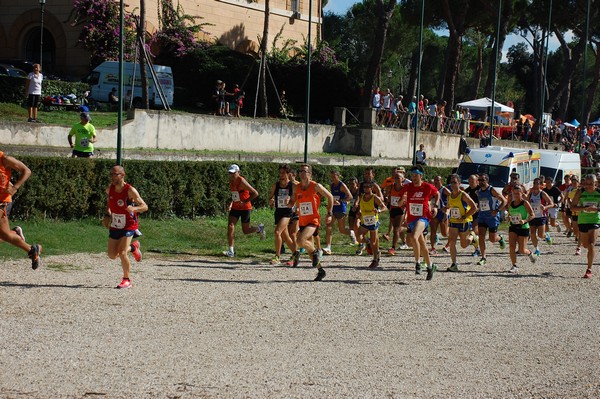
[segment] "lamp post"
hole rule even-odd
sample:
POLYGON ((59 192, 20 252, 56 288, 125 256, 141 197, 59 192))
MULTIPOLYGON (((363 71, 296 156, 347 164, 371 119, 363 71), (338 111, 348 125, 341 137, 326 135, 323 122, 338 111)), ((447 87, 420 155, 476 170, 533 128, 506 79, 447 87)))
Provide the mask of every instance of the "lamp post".
POLYGON ((43 50, 43 46, 44 26, 44 9, 46 1, 47 0, 39 0, 39 2, 41 9, 41 23, 40 44, 40 55, 39 57, 40 71, 42 66, 43 50))

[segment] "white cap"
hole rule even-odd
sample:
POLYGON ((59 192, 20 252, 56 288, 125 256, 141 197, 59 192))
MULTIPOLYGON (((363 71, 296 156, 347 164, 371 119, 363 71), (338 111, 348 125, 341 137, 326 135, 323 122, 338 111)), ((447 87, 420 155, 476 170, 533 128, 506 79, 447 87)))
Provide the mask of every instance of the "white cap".
POLYGON ((228 169, 228 173, 235 173, 240 171, 240 169, 238 165, 236 164, 231 164, 228 169))

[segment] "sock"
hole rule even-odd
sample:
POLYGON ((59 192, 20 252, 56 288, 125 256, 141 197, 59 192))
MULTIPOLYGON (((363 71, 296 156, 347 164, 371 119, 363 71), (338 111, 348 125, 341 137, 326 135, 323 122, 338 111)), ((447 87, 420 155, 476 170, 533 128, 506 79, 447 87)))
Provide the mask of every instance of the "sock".
POLYGON ((229 251, 234 252, 234 248, 235 247, 231 246, 229 247, 229 251))

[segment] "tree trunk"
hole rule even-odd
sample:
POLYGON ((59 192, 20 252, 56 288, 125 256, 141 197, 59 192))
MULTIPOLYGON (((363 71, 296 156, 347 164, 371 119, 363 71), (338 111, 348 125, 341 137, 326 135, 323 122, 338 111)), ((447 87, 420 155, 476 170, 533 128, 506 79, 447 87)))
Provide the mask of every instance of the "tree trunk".
MULTIPOLYGON (((267 46, 269 30, 270 8, 270 0, 265 0, 265 11, 264 20, 263 35, 261 43, 261 69, 259 72, 259 77, 260 81, 259 86, 259 93, 261 108, 264 116, 267 117, 269 116, 268 109, 267 92, 266 77, 266 62, 267 46)), ((309 42, 309 52, 311 48, 311 46, 309 42)))
MULTIPOLYGON (((142 93, 142 107, 145 109, 149 109, 149 102, 147 69, 146 66, 147 64, 145 48, 146 29, 145 27, 146 13, 145 0, 140 0, 140 17, 137 29, 139 50, 140 59, 139 57, 140 74, 142 93)), ((133 97, 133 90, 131 93, 131 97, 133 97)), ((128 103, 126 107, 130 107, 128 103)), ((158 85, 158 82, 154 83, 158 85)))
POLYGON ((374 87, 374 83, 379 73, 381 65, 381 60, 383 55, 388 28, 390 20, 396 5, 396 0, 389 0, 389 3, 384 4, 384 0, 376 0, 376 6, 378 18, 378 24, 376 31, 374 47, 368 67, 365 82, 365 92, 361 102, 362 107, 366 107, 370 106, 370 100, 374 87))
POLYGON ((586 100, 584 113, 585 119, 580 122, 584 125, 588 125, 589 121, 590 121, 592 109, 591 109, 595 99, 600 78, 600 52, 598 47, 598 43, 596 43, 596 50, 594 51, 595 57, 595 63, 593 77, 592 81, 588 87, 586 91, 586 100))
POLYGON ((481 41, 477 45, 477 57, 475 74, 473 84, 471 88, 470 98, 474 99, 478 98, 478 94, 482 79, 483 71, 483 45, 481 41))

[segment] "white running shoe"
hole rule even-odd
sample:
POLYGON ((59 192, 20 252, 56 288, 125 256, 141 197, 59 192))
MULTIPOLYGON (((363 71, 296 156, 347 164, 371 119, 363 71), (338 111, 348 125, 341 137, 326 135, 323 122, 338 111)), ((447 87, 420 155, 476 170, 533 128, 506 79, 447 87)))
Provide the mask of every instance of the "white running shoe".
POLYGON ((223 251, 223 255, 228 256, 226 257, 231 257, 231 258, 235 256, 235 255, 234 251, 230 250, 226 251, 223 251))
POLYGON ((266 239, 266 232, 264 227, 264 223, 263 225, 262 223, 258 225, 258 229, 257 233, 260 235, 260 239, 262 240, 266 239))

